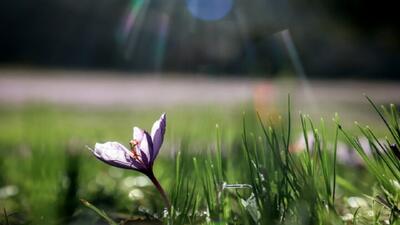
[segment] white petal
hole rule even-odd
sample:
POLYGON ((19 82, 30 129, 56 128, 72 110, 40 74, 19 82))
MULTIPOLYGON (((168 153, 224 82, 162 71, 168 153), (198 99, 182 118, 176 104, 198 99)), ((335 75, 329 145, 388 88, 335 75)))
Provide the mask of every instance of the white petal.
POLYGON ((153 145, 154 154, 153 156, 153 160, 157 155, 160 149, 163 142, 165 132, 166 128, 166 115, 167 114, 163 113, 160 118, 160 119, 155 122, 154 123, 152 127, 151 134, 153 145))
POLYGON ((114 166, 125 168, 135 168, 133 164, 132 165, 132 160, 130 156, 130 151, 121 144, 117 142, 107 142, 105 143, 96 143, 93 153, 95 156, 105 162, 114 166))
POLYGON ((141 141, 143 139, 144 135, 144 130, 140 128, 136 127, 133 127, 133 139, 139 141, 141 141))

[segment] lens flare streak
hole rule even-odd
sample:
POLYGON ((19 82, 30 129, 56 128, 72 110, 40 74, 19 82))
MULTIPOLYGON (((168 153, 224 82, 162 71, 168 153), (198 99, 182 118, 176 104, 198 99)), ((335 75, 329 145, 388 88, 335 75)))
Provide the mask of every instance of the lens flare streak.
POLYGON ((143 7, 144 0, 132 0, 131 7, 128 13, 125 18, 122 32, 124 40, 128 37, 134 25, 141 8, 143 7))
POLYGON ((147 9, 149 5, 149 1, 143 0, 132 0, 128 11, 124 17, 119 32, 119 39, 120 43, 124 50, 125 56, 126 58, 130 58, 131 53, 135 46, 142 26, 143 24, 147 9))
POLYGON ((165 53, 165 51, 169 29, 170 19, 169 15, 165 14, 161 14, 158 32, 158 38, 157 42, 155 46, 155 69, 157 70, 161 70, 162 65, 165 53))

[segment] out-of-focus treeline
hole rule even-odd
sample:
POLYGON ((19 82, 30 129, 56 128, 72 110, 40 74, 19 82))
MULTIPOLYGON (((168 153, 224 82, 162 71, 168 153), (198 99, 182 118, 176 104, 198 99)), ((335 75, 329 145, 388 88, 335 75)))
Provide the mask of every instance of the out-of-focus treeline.
POLYGON ((0 4, 0 63, 4 65, 57 67, 83 69, 109 69, 154 72, 187 72, 217 74, 250 74, 256 76, 275 75, 293 71, 280 31, 288 29, 291 35, 307 74, 318 78, 333 77, 378 78, 397 79, 400 71, 400 27, 396 6, 388 1, 352 0, 235 0, 229 13, 222 19, 214 21, 204 21, 196 18, 189 11, 185 0, 33 0, 2 0, 0 4))

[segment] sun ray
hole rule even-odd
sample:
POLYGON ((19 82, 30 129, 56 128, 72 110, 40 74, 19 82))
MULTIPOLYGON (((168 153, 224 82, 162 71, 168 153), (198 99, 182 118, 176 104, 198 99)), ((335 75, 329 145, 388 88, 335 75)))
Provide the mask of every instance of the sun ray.
POLYGON ((145 19, 150 1, 146 0, 132 0, 127 11, 123 17, 123 22, 122 20, 121 26, 119 30, 119 38, 121 45, 123 49, 125 58, 128 59, 131 57, 131 54, 135 47, 141 30, 145 19))
POLYGON ((295 72, 295 73, 298 77, 304 89, 304 94, 309 105, 313 112, 317 112, 319 111, 315 100, 314 95, 312 92, 311 86, 308 80, 302 63, 296 47, 293 41, 290 31, 287 28, 279 33, 282 38, 290 59, 293 65, 295 72))

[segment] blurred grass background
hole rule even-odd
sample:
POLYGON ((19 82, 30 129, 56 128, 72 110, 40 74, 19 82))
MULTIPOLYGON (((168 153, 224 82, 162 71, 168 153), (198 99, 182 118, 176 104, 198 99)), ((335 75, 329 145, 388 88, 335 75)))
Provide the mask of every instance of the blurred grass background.
MULTIPOLYGON (((84 197, 100 208, 126 214, 151 211, 156 212, 160 210, 159 196, 148 182, 147 178, 136 172, 113 168, 95 159, 84 146, 93 146, 96 142, 117 141, 126 145, 131 138, 133 125, 150 130, 152 124, 162 111, 167 113, 167 131, 161 153, 155 165, 155 172, 168 191, 173 179, 174 167, 172 163, 178 150, 185 153, 184 161, 191 161, 192 156, 204 157, 210 151, 214 151, 216 143, 216 124, 220 126, 224 158, 227 162, 229 176, 239 183, 241 175, 237 173, 244 164, 241 142, 243 112, 245 112, 247 128, 256 135, 261 132, 253 104, 248 103, 234 106, 198 105, 141 109, 127 106, 99 107, 84 107, 37 103, 15 106, 2 107, 0 111, 0 185, 0 205, 8 210, 15 223, 56 224, 71 222, 84 224, 90 221, 96 221, 96 216, 82 209, 77 199, 84 197)), ((368 190, 372 178, 362 171, 350 165, 339 168, 339 174, 349 180, 359 190, 368 190)), ((293 111, 293 142, 300 136, 300 128, 297 113, 293 111)), ((278 121, 280 113, 284 118, 286 113, 280 109, 265 117, 265 121, 278 121)), ((326 117, 328 138, 332 139, 333 134, 332 123, 326 117)))
MULTIPOLYGON (((195 155, 204 161, 208 152, 216 149, 216 124, 220 126, 222 146, 228 181, 241 182, 249 178, 240 172, 246 167, 242 150, 242 118, 245 111, 248 130, 257 138, 261 130, 255 114, 259 112, 264 123, 279 124, 280 114, 285 124, 287 94, 291 93, 293 130, 291 139, 295 143, 300 137, 299 111, 310 115, 317 124, 321 117, 325 118, 327 138, 331 140, 335 131, 331 119, 337 111, 346 130, 357 136, 361 133, 353 124, 354 120, 372 126, 383 137, 387 134, 382 123, 362 95, 367 94, 378 104, 399 104, 400 38, 396 7, 390 2, 377 3, 371 0, 362 1, 256 0, 250 2, 243 0, 186 0, 182 1, 140 0, 101 1, 85 0, 78 3, 68 0, 13 1, 5 0, 0 2, 0 29, 3 35, 0 44, 0 209, 6 209, 12 224, 98 224, 98 217, 81 206, 78 198, 84 198, 117 217, 124 217, 128 214, 145 218, 154 213, 162 211, 158 194, 139 173, 112 168, 95 159, 84 146, 112 140, 127 144, 132 134, 132 125, 150 129, 153 122, 164 111, 168 115, 168 126, 165 141, 154 171, 168 191, 173 186, 175 153, 182 151, 183 161, 190 162, 195 155)), ((341 191, 349 195, 374 192, 373 179, 362 166, 342 164, 339 169, 341 191)), ((193 167, 185 167, 187 177, 192 178, 193 167)))
MULTIPOLYGON (((83 110, 78 108, 41 104, 33 104, 20 107, 13 107, 1 108, 0 117, 0 151, 1 172, 0 179, 1 194, 0 198, 1 206, 5 208, 11 213, 17 213, 22 221, 33 220, 36 225, 42 222, 58 224, 62 217, 59 213, 73 213, 78 201, 78 196, 91 196, 93 202, 117 212, 121 207, 126 211, 132 210, 132 203, 129 203, 127 190, 123 191, 120 184, 125 178, 140 176, 137 172, 121 170, 107 166, 94 158, 85 146, 93 146, 95 142, 118 141, 124 144, 128 143, 132 135, 132 127, 137 126, 150 130, 153 122, 159 115, 162 109, 139 110, 121 107, 117 109, 89 109, 83 110), (71 196, 65 195, 67 191, 72 191, 71 196), (76 203, 63 203, 71 201, 76 203)), ((234 110, 229 113, 210 107, 201 106, 186 108, 173 108, 166 110, 168 117, 168 126, 161 157, 155 165, 155 170, 164 182, 172 178, 168 174, 172 168, 168 165, 173 158, 177 151, 183 150, 181 146, 182 142, 189 143, 184 151, 204 151, 212 147, 215 142, 215 123, 220 124, 223 128, 223 139, 228 143, 232 143, 241 131, 239 121, 242 115, 241 110, 234 110)), ((146 197, 158 198, 157 194, 147 194, 146 197)), ((150 193, 154 191, 149 187, 150 193)))

